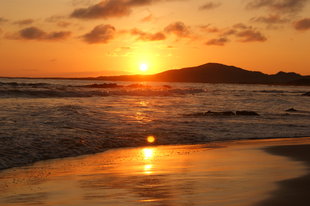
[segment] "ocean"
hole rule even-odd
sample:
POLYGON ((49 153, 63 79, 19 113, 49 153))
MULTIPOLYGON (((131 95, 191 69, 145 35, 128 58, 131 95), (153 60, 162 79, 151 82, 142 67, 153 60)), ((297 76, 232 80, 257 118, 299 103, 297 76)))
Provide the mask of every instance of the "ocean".
POLYGON ((157 140, 152 144, 161 145, 198 144, 219 141, 247 139, 298 137, 310 136, 310 97, 301 95, 309 91, 309 87, 295 86, 231 84, 168 83, 152 82, 137 83, 129 82, 113 82, 78 80, 23 79, 1 78, 0 83, 0 169, 24 165, 41 160, 81 155, 101 152, 112 148, 144 146, 150 144, 145 140, 151 135, 157 140), (294 111, 285 111, 293 107, 294 111))

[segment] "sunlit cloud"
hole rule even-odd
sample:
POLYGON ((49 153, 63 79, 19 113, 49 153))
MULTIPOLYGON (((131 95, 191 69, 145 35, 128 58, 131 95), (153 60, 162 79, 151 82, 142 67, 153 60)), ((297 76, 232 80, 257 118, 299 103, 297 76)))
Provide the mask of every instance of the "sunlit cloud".
POLYGON ((18 26, 23 26, 31 24, 35 22, 35 20, 31 19, 23 19, 25 20, 21 20, 13 22, 13 24, 20 25, 18 26))
POLYGON ((305 31, 310 29, 310 18, 305 18, 303 19, 302 19, 294 23, 294 28, 297 30, 301 31, 305 31))
POLYGON ((268 9, 272 11, 281 12, 295 13, 301 11, 305 6, 308 1, 309 0, 249 0, 248 5, 247 3, 247 8, 252 9, 257 9, 264 8, 268 9))
POLYGON ((132 29, 131 32, 132 35, 138 36, 139 41, 140 40, 147 41, 156 41, 165 40, 166 38, 165 34, 162 32, 150 33, 144 32, 140 30, 135 28, 136 29, 132 29))
POLYGON ((9 36, 10 39, 30 40, 51 41, 57 41, 67 39, 71 34, 71 32, 67 31, 49 32, 49 33, 42 30, 36 27, 27 27, 17 32, 16 34, 12 35, 9 36))
POLYGON ((200 7, 198 8, 201 10, 209 10, 217 8, 221 6, 221 3, 215 2, 210 2, 206 3, 200 7))
POLYGON ((175 22, 170 24, 166 27, 165 28, 164 30, 169 34, 173 34, 177 36, 182 38, 183 37, 190 37, 191 34, 190 27, 185 25, 183 22, 177 21, 179 22, 175 22))
POLYGON ((110 40, 114 39, 116 31, 115 27, 114 27, 111 25, 98 25, 90 32, 82 36, 85 42, 89 43, 90 44, 96 44, 100 43, 105 44, 109 42, 110 40))

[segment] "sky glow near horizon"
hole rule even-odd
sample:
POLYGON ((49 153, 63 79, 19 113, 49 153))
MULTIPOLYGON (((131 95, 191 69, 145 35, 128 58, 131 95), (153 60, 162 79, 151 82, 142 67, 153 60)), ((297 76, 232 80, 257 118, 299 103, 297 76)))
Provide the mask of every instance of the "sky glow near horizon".
POLYGON ((149 74, 161 72, 167 70, 199 65, 210 62, 216 62, 271 74, 279 71, 294 72, 310 75, 310 68, 310 0, 210 0, 55 0, 51 1, 35 0, 12 0, 8 1, 0 0, 0 76, 63 77, 82 77, 106 75, 142 74, 149 74), (147 71, 141 71, 141 64, 147 65, 147 71))

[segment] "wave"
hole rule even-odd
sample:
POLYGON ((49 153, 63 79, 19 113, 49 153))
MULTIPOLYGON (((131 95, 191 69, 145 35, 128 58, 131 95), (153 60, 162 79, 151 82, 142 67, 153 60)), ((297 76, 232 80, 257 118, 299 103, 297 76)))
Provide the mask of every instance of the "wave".
POLYGON ((29 84, 9 83, 1 84, 6 86, 4 87, 0 87, 0 97, 5 98, 53 98, 76 97, 94 97, 119 96, 165 96, 182 95, 202 93, 207 91, 203 89, 187 88, 173 88, 167 85, 154 87, 155 86, 142 85, 136 84, 125 86, 114 84, 94 84, 88 85, 70 86, 72 85, 63 86, 47 84, 29 84))

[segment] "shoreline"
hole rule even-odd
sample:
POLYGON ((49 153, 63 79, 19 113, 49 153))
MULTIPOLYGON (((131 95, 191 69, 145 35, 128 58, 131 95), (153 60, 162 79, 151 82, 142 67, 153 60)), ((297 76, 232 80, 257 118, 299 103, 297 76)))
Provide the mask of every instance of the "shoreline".
POLYGON ((186 81, 165 81, 145 80, 140 80, 142 79, 134 80, 120 80, 122 79, 117 80, 111 79, 113 80, 107 79, 102 79, 95 77, 45 77, 0 77, 0 79, 20 79, 39 80, 39 79, 46 80, 63 80, 84 81, 90 81, 111 82, 135 82, 133 83, 140 82, 161 83, 181 83, 188 84, 186 83, 197 84, 230 84, 234 85, 238 84, 243 85, 259 85, 280 86, 288 86, 305 87, 309 87, 310 85, 309 83, 256 83, 228 82, 198 82, 192 81, 194 82, 186 81))
MULTIPOLYGON (((220 143, 216 142, 202 145, 153 146, 138 148, 121 148, 109 150, 103 153, 43 161, 27 166, 0 171, 0 202, 1 206, 34 204, 63 205, 73 206, 86 205, 134 205, 138 204, 153 205, 163 204, 167 205, 192 203, 196 205, 225 205, 258 206, 265 205, 272 200, 269 205, 274 205, 274 199, 287 201, 286 193, 281 192, 287 183, 305 176, 309 178, 309 170, 304 163, 296 160, 301 160, 299 155, 309 159, 304 152, 298 153, 298 147, 305 147, 307 151, 310 146, 310 138, 302 138, 294 139, 275 139, 232 141, 220 143), (282 148, 280 152, 270 154, 269 150, 276 150, 273 148, 282 148), (294 160, 288 159, 291 154, 298 154, 294 160), (279 156, 283 153, 283 147, 286 151, 286 156, 279 156)), ((295 194, 294 184, 288 183, 289 193, 295 194)), ((301 189, 305 194, 310 190, 301 189)))
POLYGON ((150 144, 141 145, 134 147, 123 147, 107 148, 103 148, 103 150, 97 152, 89 153, 84 153, 65 156, 55 157, 57 158, 51 158, 41 159, 30 162, 13 164, 13 166, 4 167, 5 163, 5 162, 0 160, 0 174, 2 170, 3 171, 11 169, 30 166, 39 162, 52 160, 56 160, 68 158, 72 158, 79 157, 87 155, 94 155, 106 152, 112 150, 119 149, 138 148, 151 146, 155 147, 160 146, 176 146, 197 145, 206 145, 219 144, 223 145, 232 143, 237 142, 246 142, 250 141, 254 144, 256 142, 273 141, 292 140, 297 139, 295 140, 308 138, 309 137, 301 136, 296 136, 294 137, 279 137, 259 138, 249 138, 243 139, 223 140, 217 140, 203 143, 185 144, 162 144, 164 145, 150 144))

